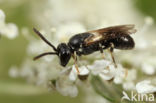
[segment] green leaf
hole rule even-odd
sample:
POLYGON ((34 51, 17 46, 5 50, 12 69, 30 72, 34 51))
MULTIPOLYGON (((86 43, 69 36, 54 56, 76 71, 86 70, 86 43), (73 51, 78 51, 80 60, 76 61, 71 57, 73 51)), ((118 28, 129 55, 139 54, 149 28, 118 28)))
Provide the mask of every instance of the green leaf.
MULTIPOLYGON (((121 99, 123 95, 122 94, 123 89, 122 89, 121 85, 116 85, 113 83, 106 81, 100 80, 102 79, 98 76, 94 76, 92 75, 91 83, 93 87, 94 90, 100 95, 106 99, 110 102, 115 103, 121 103, 121 99)), ((124 101, 124 103, 128 103, 128 101, 124 101)))

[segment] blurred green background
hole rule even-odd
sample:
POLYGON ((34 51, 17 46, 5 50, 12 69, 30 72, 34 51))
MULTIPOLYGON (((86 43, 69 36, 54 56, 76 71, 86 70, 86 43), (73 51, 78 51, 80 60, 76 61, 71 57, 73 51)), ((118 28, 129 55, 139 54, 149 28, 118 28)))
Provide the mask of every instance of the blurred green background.
MULTIPOLYGON (((20 78, 16 79, 9 77, 8 72, 9 68, 13 65, 15 65, 19 66, 26 55, 27 40, 20 34, 16 39, 10 40, 5 37, 2 37, 0 41, 0 102, 3 103, 44 103, 42 102, 50 103, 54 102, 61 103, 81 103, 83 94, 81 90, 80 89, 80 94, 82 94, 75 98, 65 97, 60 95, 60 94, 53 92, 55 93, 48 92, 46 89, 34 86, 26 83, 25 79, 20 78)), ((32 27, 37 25, 29 15, 30 9, 31 11, 32 5, 30 4, 38 2, 38 0, 21 0, 19 4, 15 6, 16 5, 12 5, 14 1, 15 0, 4 0, 0 2, 0 9, 1 9, 5 12, 6 16, 6 22, 12 22, 16 24, 20 31, 20 28, 24 27, 28 27, 32 34, 32 27)), ((135 7, 142 13, 146 15, 152 16, 156 21, 156 14, 155 9, 156 11, 156 5, 155 7, 156 1, 154 0, 134 0, 135 7)), ((39 0, 43 2, 45 1, 43 0, 39 0)))

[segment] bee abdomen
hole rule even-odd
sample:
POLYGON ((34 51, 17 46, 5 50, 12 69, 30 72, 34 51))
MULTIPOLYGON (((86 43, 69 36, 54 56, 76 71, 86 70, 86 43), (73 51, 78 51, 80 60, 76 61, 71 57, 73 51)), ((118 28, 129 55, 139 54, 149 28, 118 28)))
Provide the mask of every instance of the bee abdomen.
POLYGON ((128 35, 127 36, 123 36, 119 38, 117 38, 113 40, 114 46, 114 48, 119 49, 126 50, 131 49, 135 47, 135 44, 133 38, 128 35))

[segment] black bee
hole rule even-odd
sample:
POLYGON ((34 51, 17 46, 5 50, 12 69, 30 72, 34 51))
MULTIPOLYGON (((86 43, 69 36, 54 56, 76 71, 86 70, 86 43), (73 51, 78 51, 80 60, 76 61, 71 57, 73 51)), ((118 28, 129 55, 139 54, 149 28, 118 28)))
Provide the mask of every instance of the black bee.
POLYGON ((103 50, 108 48, 111 54, 114 65, 117 67, 113 54, 113 50, 114 48, 117 49, 126 50, 134 48, 135 44, 132 37, 129 35, 136 32, 136 30, 134 27, 134 25, 117 25, 119 26, 114 26, 100 29, 86 32, 74 35, 75 36, 71 37, 68 43, 60 43, 57 47, 57 48, 53 45, 46 39, 43 36, 39 31, 34 28, 34 30, 38 36, 50 46, 51 46, 54 51, 55 52, 49 52, 41 54, 35 57, 34 60, 46 55, 56 55, 58 56, 60 60, 60 64, 65 67, 68 63, 71 57, 75 58, 74 59, 76 68, 78 73, 79 73, 78 67, 77 64, 77 56, 86 55, 90 54, 94 52, 99 51, 103 54, 103 50))

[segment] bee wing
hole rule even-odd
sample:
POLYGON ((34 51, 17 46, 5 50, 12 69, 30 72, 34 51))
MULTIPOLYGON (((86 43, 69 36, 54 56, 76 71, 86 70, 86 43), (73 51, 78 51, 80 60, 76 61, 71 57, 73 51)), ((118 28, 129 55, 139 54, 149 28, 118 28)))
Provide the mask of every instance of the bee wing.
POLYGON ((92 35, 85 39, 85 43, 86 45, 90 45, 90 44, 104 40, 106 40, 110 38, 111 39, 122 36, 123 35, 128 35, 132 34, 136 32, 135 25, 131 24, 127 25, 123 25, 113 26, 101 29, 91 31, 87 31, 92 34, 92 35))

